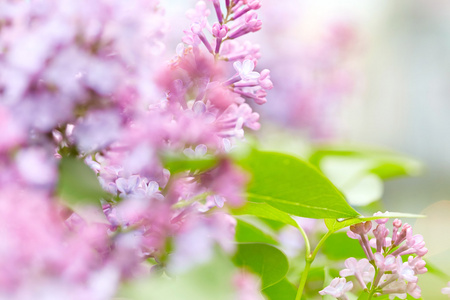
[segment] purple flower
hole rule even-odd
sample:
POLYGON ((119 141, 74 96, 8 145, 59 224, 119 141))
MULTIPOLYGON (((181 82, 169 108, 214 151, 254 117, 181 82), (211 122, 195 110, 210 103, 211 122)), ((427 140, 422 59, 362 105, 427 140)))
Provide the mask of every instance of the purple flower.
POLYGON ((358 261, 352 257, 345 260, 345 265, 347 268, 340 271, 339 275, 343 277, 351 276, 355 276, 361 287, 365 289, 367 288, 366 284, 371 281, 372 281, 375 274, 375 270, 373 266, 369 262, 367 259, 362 259, 358 261))
POLYGON ((255 66, 253 61, 251 60, 244 60, 242 63, 239 61, 234 62, 233 66, 234 68, 238 73, 242 80, 246 80, 257 79, 261 76, 258 72, 254 72, 254 70, 255 66))
POLYGON ((329 286, 325 287, 323 290, 319 291, 320 296, 321 295, 330 295, 340 300, 348 300, 348 297, 344 294, 349 291, 353 288, 353 284, 351 281, 347 282, 345 278, 334 278, 331 282, 329 286))
POLYGON ((399 279, 409 281, 407 282, 417 283, 418 278, 416 277, 418 276, 413 276, 416 274, 414 270, 409 264, 408 262, 403 263, 401 257, 397 257, 396 262, 397 265, 396 270, 396 274, 398 275, 399 279))

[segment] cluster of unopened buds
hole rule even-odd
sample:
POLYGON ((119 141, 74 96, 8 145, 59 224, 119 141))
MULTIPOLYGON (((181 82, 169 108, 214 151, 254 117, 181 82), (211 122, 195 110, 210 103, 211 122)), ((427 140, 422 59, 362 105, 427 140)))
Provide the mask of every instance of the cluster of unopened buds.
POLYGON ((411 226, 397 219, 393 221, 392 237, 389 237, 389 230, 385 225, 389 219, 378 219, 376 228, 372 229, 372 222, 368 221, 350 226, 350 229, 347 234, 350 238, 358 240, 367 257, 360 260, 352 257, 345 261, 346 269, 341 270, 339 274, 343 278, 334 278, 330 285, 319 292, 322 296, 327 294, 342 300, 348 299, 346 293, 353 289, 353 281, 347 281, 346 277, 353 276, 364 291, 370 294, 370 298, 388 294, 390 299, 398 298, 405 299, 408 294, 416 299, 421 298, 421 290, 418 284, 418 275, 427 272, 426 263, 422 258, 428 251, 421 235, 417 234, 413 235, 411 226), (375 237, 369 240, 368 234, 372 231, 375 237))

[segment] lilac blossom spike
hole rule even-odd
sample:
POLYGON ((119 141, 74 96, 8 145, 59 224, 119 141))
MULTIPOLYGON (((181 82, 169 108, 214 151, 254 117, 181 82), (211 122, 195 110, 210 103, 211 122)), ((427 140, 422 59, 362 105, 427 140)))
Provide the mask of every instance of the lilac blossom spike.
POLYGON ((370 278, 364 279, 361 273, 362 265, 360 268, 359 264, 363 264, 366 260, 357 261, 353 258, 347 259, 345 264, 347 268, 341 271, 340 276, 347 276, 353 275, 363 288, 369 286, 374 295, 389 295, 390 299, 397 297, 404 299, 408 294, 415 298, 420 298, 421 291, 417 284, 419 275, 427 272, 426 264, 422 257, 427 251, 422 235, 412 235, 412 227, 405 223, 402 228, 402 222, 396 218, 393 222, 393 232, 392 243, 390 237, 388 237, 389 231, 385 226, 386 219, 374 221, 378 224, 376 228, 372 230, 371 222, 360 223, 351 226, 347 234, 351 238, 359 240, 361 245, 370 261, 369 266, 373 266, 375 272, 366 273, 370 278), (376 248, 376 252, 372 254, 372 251, 363 240, 370 232, 371 230, 375 238, 370 241, 370 244, 376 248), (405 263, 406 257, 401 256, 415 254, 415 256, 409 256, 405 263), (398 233, 399 228, 403 229, 398 233))

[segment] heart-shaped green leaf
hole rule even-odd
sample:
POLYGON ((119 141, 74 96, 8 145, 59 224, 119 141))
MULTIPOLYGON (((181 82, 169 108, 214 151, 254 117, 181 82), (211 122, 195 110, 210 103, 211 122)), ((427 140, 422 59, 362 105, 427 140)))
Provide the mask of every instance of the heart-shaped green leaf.
POLYGON ((297 291, 297 290, 294 285, 285 278, 284 278, 277 283, 263 290, 263 293, 267 296, 269 300, 291 300, 295 299, 297 291))
POLYGON ((360 214, 354 210, 345 200, 342 194, 334 187, 332 183, 311 165, 295 157, 281 153, 253 151, 248 157, 240 161, 242 167, 251 173, 252 179, 248 187, 247 194, 248 200, 252 202, 264 202, 280 210, 292 215, 311 218, 339 218, 356 217, 360 214))
POLYGON ((244 243, 242 244, 238 244, 237 251, 233 259, 236 265, 240 267, 244 267, 257 274, 261 277, 262 283, 262 289, 266 288, 278 282, 285 277, 289 267, 287 258, 281 251, 274 247, 263 243, 244 243))

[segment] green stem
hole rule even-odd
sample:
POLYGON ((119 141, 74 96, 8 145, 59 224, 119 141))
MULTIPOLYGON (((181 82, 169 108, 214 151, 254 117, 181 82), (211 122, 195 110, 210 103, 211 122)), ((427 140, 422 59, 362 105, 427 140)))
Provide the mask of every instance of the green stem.
POLYGON ((302 235, 304 239, 305 243, 305 260, 307 260, 309 258, 311 250, 310 249, 310 243, 307 235, 303 228, 299 225, 297 227, 302 235))
POLYGON ((310 258, 306 260, 306 264, 301 276, 301 281, 300 279, 299 287, 297 291, 296 299, 294 300, 300 300, 302 297, 303 291, 306 283, 307 277, 310 269, 311 263, 312 265, 312 261, 310 258))
POLYGON ((314 260, 318 252, 323 245, 326 240, 330 235, 334 233, 335 232, 329 231, 322 237, 322 238, 317 245, 314 251, 311 256, 312 260, 314 260))
POLYGON ((311 265, 315 258, 319 250, 322 246, 326 240, 333 232, 329 231, 324 235, 317 245, 312 254, 310 251, 310 246, 305 233, 304 233, 303 229, 300 229, 301 232, 305 239, 305 244, 306 252, 305 263, 306 261, 305 267, 301 275, 301 277, 295 300, 300 300, 302 297, 303 292, 311 265))

